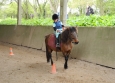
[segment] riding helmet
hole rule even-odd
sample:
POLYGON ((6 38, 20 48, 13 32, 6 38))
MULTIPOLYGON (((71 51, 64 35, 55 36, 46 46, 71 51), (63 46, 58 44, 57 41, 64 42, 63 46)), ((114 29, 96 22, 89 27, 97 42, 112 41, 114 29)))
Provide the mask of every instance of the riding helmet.
POLYGON ((52 17, 53 20, 58 19, 58 15, 57 14, 53 14, 52 17))

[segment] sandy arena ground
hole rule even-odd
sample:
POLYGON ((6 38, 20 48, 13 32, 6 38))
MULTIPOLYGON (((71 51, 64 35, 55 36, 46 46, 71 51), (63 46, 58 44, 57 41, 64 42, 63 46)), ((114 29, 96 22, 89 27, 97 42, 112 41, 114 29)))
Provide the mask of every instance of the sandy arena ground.
MULTIPOLYGON (((58 60, 57 62, 54 54, 53 56, 53 61, 55 62, 56 68, 57 73, 55 74, 51 74, 51 67, 50 63, 47 63, 46 60, 45 52, 39 50, 27 48, 25 47, 17 46, 9 44, 0 43, 0 83, 115 83, 115 69, 107 68, 91 63, 86 62, 75 59, 69 59, 68 64, 69 67, 66 71, 63 67, 64 62, 64 58, 62 56, 58 56, 58 60), (13 49, 13 53, 16 55, 10 56, 9 53, 9 48, 12 47, 13 49)), ((113 64, 115 64, 114 62, 113 64)))

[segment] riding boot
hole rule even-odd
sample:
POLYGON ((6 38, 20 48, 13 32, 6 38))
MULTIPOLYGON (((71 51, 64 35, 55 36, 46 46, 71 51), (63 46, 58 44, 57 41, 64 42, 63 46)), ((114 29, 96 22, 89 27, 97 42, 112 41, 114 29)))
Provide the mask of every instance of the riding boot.
POLYGON ((57 37, 56 39, 56 47, 60 47, 59 43, 59 39, 57 37))
POLYGON ((61 34, 59 34, 58 38, 59 46, 61 42, 61 34))

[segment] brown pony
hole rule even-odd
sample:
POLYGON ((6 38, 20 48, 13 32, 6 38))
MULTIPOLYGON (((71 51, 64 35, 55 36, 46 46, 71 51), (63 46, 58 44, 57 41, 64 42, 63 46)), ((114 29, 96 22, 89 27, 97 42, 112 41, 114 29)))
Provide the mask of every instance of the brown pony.
POLYGON ((56 38, 55 39, 55 34, 51 34, 47 35, 45 39, 46 49, 46 54, 47 62, 49 62, 51 58, 51 65, 53 65, 52 54, 51 55, 52 51, 56 51, 56 56, 57 54, 57 52, 62 52, 65 58, 65 62, 64 67, 66 70, 68 68, 67 61, 68 63, 68 58, 71 52, 73 46, 72 43, 78 44, 79 42, 77 37, 79 36, 77 35, 78 31, 77 28, 73 27, 68 27, 70 28, 66 28, 62 33, 61 35, 61 39, 60 42, 61 40, 60 48, 56 48, 55 42, 56 38))

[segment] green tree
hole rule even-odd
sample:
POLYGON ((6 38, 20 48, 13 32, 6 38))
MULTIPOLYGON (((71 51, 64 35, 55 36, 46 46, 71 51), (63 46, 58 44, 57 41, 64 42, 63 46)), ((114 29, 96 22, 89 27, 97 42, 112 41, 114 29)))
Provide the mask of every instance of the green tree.
POLYGON ((6 8, 2 11, 4 11, 4 13, 7 17, 16 18, 17 16, 17 3, 15 2, 10 3, 7 7, 6 5, 6 8))
POLYGON ((95 5, 95 1, 97 0, 69 0, 68 4, 71 9, 79 8, 77 9, 79 9, 81 14, 85 14, 86 7, 89 6, 95 5))
POLYGON ((57 13, 58 6, 60 6, 60 0, 49 0, 51 9, 52 11, 52 13, 57 13))
POLYGON ((96 0, 97 2, 97 6, 100 10, 100 15, 108 15, 115 14, 115 10, 114 3, 115 5, 115 0, 96 0))
POLYGON ((46 0, 44 0, 44 2, 40 4, 39 0, 37 0, 38 10, 38 12, 39 18, 43 18, 41 17, 45 18, 46 12, 45 8, 48 1, 46 0))

